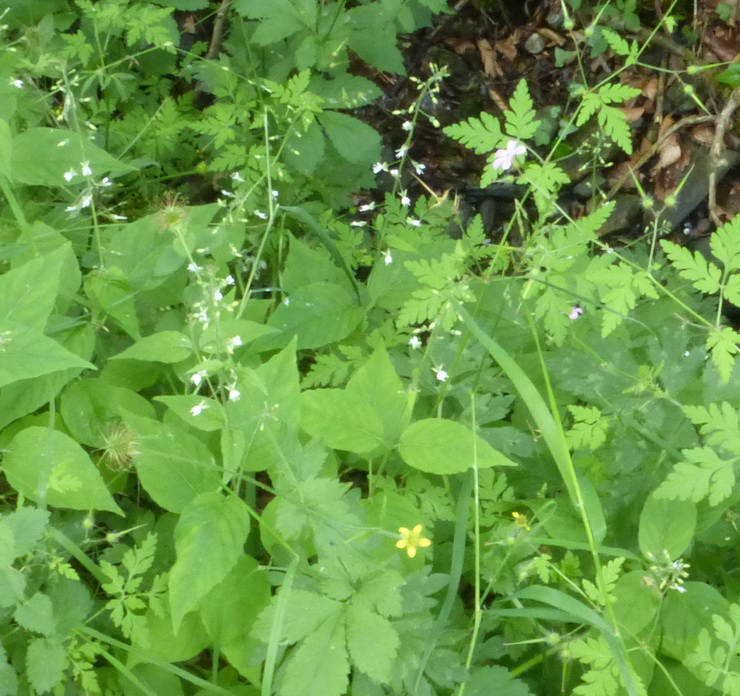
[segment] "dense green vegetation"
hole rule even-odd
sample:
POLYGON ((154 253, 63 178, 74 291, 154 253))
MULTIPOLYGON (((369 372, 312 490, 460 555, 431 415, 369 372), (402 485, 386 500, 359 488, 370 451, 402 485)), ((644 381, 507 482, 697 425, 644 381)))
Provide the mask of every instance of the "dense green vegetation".
MULTIPOLYGON (((451 77, 449 65, 429 65, 405 78, 407 101, 388 110, 385 137, 368 113, 383 100, 383 76, 407 74, 403 48, 413 33, 451 20, 457 10, 442 0, 330 2, 311 0, 38 0, 5 0, 0 55, 0 443, 2 453, 0 694, 310 696, 542 696, 559 692, 583 696, 740 694, 740 600, 737 468, 740 464, 738 333, 722 312, 740 301, 740 218, 724 222, 711 234, 709 258, 669 240, 671 199, 657 202, 636 177, 637 196, 653 213, 649 227, 621 236, 604 233, 616 207, 595 188, 577 216, 564 202, 575 160, 594 182, 611 159, 633 155, 635 137, 622 106, 644 92, 622 79, 629 70, 658 70, 649 57, 654 37, 667 29, 693 48, 689 11, 672 5, 650 27, 633 1, 619 0, 590 8, 564 2, 557 30, 574 42, 554 52, 573 74, 556 109, 541 109, 526 78, 510 81, 504 111, 490 108, 443 126, 435 109, 451 77), (478 164, 480 187, 514 186, 491 226, 483 214, 462 215, 454 192, 425 183, 434 165, 414 148, 428 134, 478 164), (606 79, 593 80, 589 65, 606 55, 615 67, 606 79)), ((703 110, 702 88, 720 97, 740 79, 733 66, 673 68, 703 110)))

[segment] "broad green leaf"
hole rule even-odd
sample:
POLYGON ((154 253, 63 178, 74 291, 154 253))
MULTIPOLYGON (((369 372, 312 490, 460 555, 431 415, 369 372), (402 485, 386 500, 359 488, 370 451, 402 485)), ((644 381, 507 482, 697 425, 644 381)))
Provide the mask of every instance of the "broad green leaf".
POLYGON ((67 650, 58 639, 38 638, 29 642, 26 654, 26 671, 29 682, 36 691, 41 694, 51 690, 62 678, 67 659, 67 650))
POLYGON ((56 623, 53 609, 52 602, 49 596, 41 592, 37 592, 27 600, 16 607, 13 617, 18 624, 29 631, 47 636, 55 635, 56 630, 56 623))
POLYGON ((280 638, 291 644, 302 640, 315 633, 319 626, 329 620, 336 620, 341 611, 341 603, 316 593, 298 589, 291 589, 285 598, 278 595, 274 597, 270 605, 260 613, 251 634, 264 642, 268 641, 274 622, 278 620, 277 613, 277 606, 282 600, 285 609, 280 628, 280 638))
POLYGON ((34 258, 0 276, 0 323, 7 322, 19 324, 41 331, 45 328, 47 320, 55 305, 64 258, 63 254, 54 253, 34 258))
POLYGON ((401 456, 408 465, 428 473, 439 474, 450 474, 465 472, 476 463, 478 468, 486 468, 494 466, 516 466, 515 462, 493 448, 483 439, 474 435, 470 429, 458 422, 440 418, 434 418, 416 421, 407 428, 401 436, 399 450, 401 456))
POLYGON ((352 116, 340 112, 330 111, 324 111, 317 115, 317 120, 324 130, 328 139, 342 157, 350 162, 357 163, 374 161, 380 154, 380 135, 372 127, 352 116))
POLYGON ((221 404, 214 399, 204 398, 197 395, 180 395, 176 396, 159 396, 154 399, 164 404, 187 424, 197 429, 209 432, 218 430, 225 426, 224 410, 221 404))
POLYGON ((76 173, 71 183, 83 183, 86 179, 81 174, 82 163, 88 163, 96 179, 102 179, 105 174, 122 174, 136 171, 136 169, 116 159, 105 151, 74 131, 60 128, 46 128, 38 127, 28 129, 14 137, 12 159, 13 180, 17 183, 42 186, 61 187, 68 185, 63 174, 72 171, 76 173))
POLYGON ((389 4, 381 2, 352 8, 347 12, 347 16, 355 28, 349 39, 349 47, 368 63, 385 72, 390 72, 398 74, 405 74, 403 58, 396 44, 396 36, 394 17, 387 8, 389 4))
POLYGON ((290 250, 286 259, 282 277, 281 286, 287 294, 313 283, 326 282, 342 285, 346 285, 347 279, 343 270, 332 258, 328 249, 314 248, 300 238, 290 237, 290 250))
POLYGON ((259 678, 260 666, 252 664, 251 657, 257 647, 258 641, 250 635, 257 615, 261 611, 270 603, 271 594, 267 574, 252 557, 243 555, 220 583, 213 588, 200 602, 200 615, 211 639, 230 663, 234 667, 246 678, 255 683, 259 678), (233 617, 240 617, 237 622, 233 617))
POLYGON ((490 696, 494 694, 498 696, 533 696, 525 682, 514 678, 506 668, 501 666, 486 666, 474 670, 469 678, 465 683, 465 696, 490 696))
POLYGON ((289 659, 279 686, 279 696, 340 696, 345 693, 348 682, 349 665, 347 657, 344 623, 338 615, 327 620, 302 642, 289 659))
POLYGON ((84 282, 85 292, 91 303, 94 310, 110 317, 130 336, 135 340, 140 339, 141 335, 135 302, 135 294, 131 289, 127 278, 121 269, 113 266, 94 270, 87 275, 84 282))
POLYGON ((236 0, 233 4, 234 9, 245 16, 260 19, 252 39, 256 44, 264 46, 276 43, 307 27, 307 17, 302 16, 295 3, 290 0, 236 0))
POLYGON ((674 560, 683 554, 691 543, 696 527, 697 515, 696 504, 687 500, 666 500, 650 496, 646 501, 640 517, 639 530, 639 543, 641 552, 648 560, 660 563, 670 560, 674 560))
POLYGON ((661 598, 660 593, 656 587, 645 583, 645 573, 641 571, 633 571, 620 576, 610 593, 614 600, 612 606, 617 623, 625 635, 636 635, 653 621, 660 606, 661 598))
POLYGON ((221 582, 237 562, 243 551, 243 546, 249 533, 250 517, 244 502, 234 496, 224 497, 221 493, 214 491, 197 496, 183 509, 175 531, 175 544, 177 559, 171 571, 169 581, 169 602, 174 626, 177 631, 184 615, 196 607, 201 599, 216 585, 221 582))
POLYGON ((342 287, 329 283, 314 283, 290 294, 269 319, 268 325, 279 330, 282 335, 275 337, 266 337, 255 342, 254 347, 259 350, 269 350, 285 346, 293 336, 297 337, 297 349, 302 350, 321 347, 341 340, 350 334, 361 322, 364 312, 356 305, 354 296, 342 287))
POLYGON ((345 390, 337 389, 319 389, 304 392, 301 396, 301 424, 304 430, 314 437, 320 438, 329 448, 360 453, 371 452, 382 443, 382 422, 370 404, 345 390))
POLYGON ((212 454, 203 443, 185 430, 172 425, 141 417, 125 412, 124 421, 136 434, 139 451, 133 462, 142 486, 157 504, 169 511, 179 513, 198 495, 215 491, 220 487, 220 473, 212 454))
POLYGON ((184 616, 177 629, 175 629, 169 606, 165 604, 148 610, 146 616, 146 634, 150 644, 147 648, 148 654, 152 657, 172 663, 190 660, 209 647, 210 643, 208 634, 198 614, 193 611, 184 616))
POLYGON ((393 669, 400 642, 397 632, 388 620, 366 609, 349 603, 345 608, 345 620, 347 645, 352 662, 355 667, 376 681, 387 684, 393 676, 393 669))
POLYGON ((34 329, 16 324, 10 324, 3 322, 0 326, 0 388, 13 383, 73 368, 84 369, 95 369, 95 366, 66 349, 62 345, 34 329))
POLYGON ((58 431, 32 425, 13 437, 3 461, 3 469, 8 480, 15 490, 33 501, 45 503, 55 507, 83 510, 104 510, 123 514, 109 492, 97 468, 83 449, 70 437, 58 431))
POLYGON ((112 357, 112 359, 128 359, 167 363, 175 363, 186 359, 193 355, 193 347, 189 338, 177 331, 162 331, 140 339, 132 346, 112 357))
POLYGON ((31 552, 38 542, 42 539, 49 521, 49 512, 33 507, 21 507, 0 518, 0 528, 8 530, 13 540, 13 557, 9 563, 16 558, 23 556, 31 552))
POLYGON ((26 577, 21 571, 9 566, 2 566, 0 569, 0 607, 5 608, 12 607, 19 603, 23 600, 26 583, 26 577))

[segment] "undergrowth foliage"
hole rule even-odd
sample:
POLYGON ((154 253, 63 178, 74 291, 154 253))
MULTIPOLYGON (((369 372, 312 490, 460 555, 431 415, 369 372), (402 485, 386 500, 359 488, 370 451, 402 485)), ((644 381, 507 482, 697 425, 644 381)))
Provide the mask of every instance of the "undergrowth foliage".
MULTIPOLYGON (((739 428, 738 332, 722 318, 726 304, 740 304, 740 220, 712 233, 712 260, 660 238, 660 219, 639 242, 612 249, 599 235, 614 206, 600 201, 576 220, 559 206, 570 136, 590 126, 630 154, 631 132, 619 107, 636 92, 618 81, 576 85, 573 111, 563 115, 550 149, 525 80, 518 83, 501 117, 485 113, 444 128, 446 136, 487 157, 480 184, 515 183, 528 191, 501 234, 492 238, 478 215, 461 230, 452 198, 432 195, 411 201, 406 191, 411 171, 423 180, 425 165, 410 155, 419 122, 437 123, 424 105, 436 99, 444 70, 416 82, 418 99, 398 116, 407 137, 393 162, 383 162, 380 135, 351 112, 381 95, 373 81, 349 71, 350 52, 375 70, 404 72, 396 35, 425 26, 448 5, 440 0, 384 0, 368 3, 233 0, 221 49, 212 55, 196 29, 178 26, 184 13, 213 8, 206 0, 11 3, 3 17, 0 69, 0 414, 2 462, 0 694, 233 694, 271 696, 550 694, 555 689, 586 696, 738 693, 740 612, 737 580, 739 428), (354 210, 350 196, 383 173, 393 181, 383 200, 354 210)), ((639 63, 643 48, 597 22, 616 13, 636 20, 634 2, 601 8, 583 55, 612 50, 627 66, 639 63)))

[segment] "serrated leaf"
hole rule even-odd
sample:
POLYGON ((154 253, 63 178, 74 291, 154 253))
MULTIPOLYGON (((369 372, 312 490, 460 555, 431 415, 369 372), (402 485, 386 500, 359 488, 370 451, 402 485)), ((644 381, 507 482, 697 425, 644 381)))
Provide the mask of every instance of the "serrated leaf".
POLYGON ((515 462, 496 450, 461 423, 441 418, 433 418, 415 421, 402 434, 399 447, 399 452, 404 461, 411 467, 433 474, 448 474, 466 472, 476 462, 478 468, 486 468, 494 466, 516 466, 515 462))
POLYGON ((725 266, 725 270, 729 272, 740 270, 740 216, 736 215, 733 219, 725 224, 711 235, 710 240, 710 247, 714 256, 725 266))
POLYGON ((64 257, 57 252, 32 259, 0 276, 0 322, 10 322, 43 331, 56 300, 64 257))
POLYGON ((522 79, 517 85, 509 103, 509 109, 504 113, 507 125, 506 131, 508 135, 521 141, 525 141, 533 137, 540 125, 541 121, 535 118, 534 104, 530 96, 526 80, 522 79))
POLYGON ((49 596, 41 592, 37 592, 26 601, 17 606, 13 616, 16 622, 22 627, 29 631, 41 634, 47 637, 53 635, 56 631, 56 624, 52 602, 49 596))
POLYGON ((667 240, 662 240, 661 245, 668 258, 679 272, 680 275, 690 281, 698 291, 707 294, 713 294, 719 292, 722 272, 717 266, 709 262, 700 252, 692 252, 687 249, 667 240))
POLYGON ((501 666, 488 666, 479 668, 473 671, 470 677, 465 683, 465 696, 472 696, 507 696, 533 696, 525 682, 514 678, 506 668, 501 666))
POLYGON ((471 117, 465 121, 445 127, 443 131, 447 136, 453 138, 478 154, 485 154, 493 152, 496 148, 500 147, 506 139, 501 130, 500 122, 494 117, 486 112, 482 112, 479 118, 471 117))
MULTIPOLYGON (((341 603, 313 592, 298 589, 290 591, 287 599, 280 633, 281 639, 289 643, 294 643, 302 640, 315 632, 319 626, 329 620, 338 616, 341 610, 341 603)), ((252 632, 253 636, 265 642, 269 640, 273 624, 276 619, 276 607, 279 597, 275 597, 271 605, 259 614, 252 632)))
POLYGON ((717 505, 731 495, 735 482, 734 465, 735 459, 724 460, 712 449, 704 447, 681 451, 685 460, 675 465, 672 471, 654 493, 656 498, 673 498, 681 500, 690 500, 697 503, 707 497, 711 506, 717 505))
POLYGON ((317 115, 317 120, 323 128, 329 140, 343 158, 352 163, 371 162, 379 158, 381 141, 379 133, 370 126, 356 118, 343 113, 332 111, 324 111, 317 115))
POLYGON ((347 654, 344 623, 339 615, 325 621, 309 636, 304 640, 293 654, 287 664, 279 688, 279 696, 340 696, 344 694, 348 681, 349 665, 347 654))
POLYGON ((349 47, 354 51, 365 61, 383 71, 399 74, 405 74, 403 57, 397 46, 397 42, 394 18, 388 8, 386 3, 371 3, 351 8, 345 14, 354 27, 348 41, 349 47))
POLYGON ((355 667, 377 682, 388 683, 392 677, 394 662, 397 654, 400 641, 397 633, 388 620, 364 608, 348 604, 345 611, 346 633, 347 645, 350 657, 355 667))
POLYGON ((184 615, 196 607, 201 599, 216 585, 221 582, 243 553, 243 546, 250 530, 250 517, 245 503, 234 496, 225 497, 219 492, 203 493, 194 498, 183 510, 174 532, 176 554, 177 558, 169 577, 169 602, 174 627, 177 631, 184 615))
POLYGON ((14 558, 24 556, 30 552, 42 538, 49 522, 50 513, 46 510, 39 509, 32 507, 22 507, 2 517, 0 525, 7 528, 11 531, 14 543, 13 544, 14 558))
POLYGON ((59 683, 62 678, 64 669, 66 665, 67 652, 63 644, 56 640, 44 638, 38 638, 29 642, 26 654, 26 670, 29 681, 37 693, 44 693, 50 690, 59 683))
POLYGON ((100 473, 87 454, 73 439, 61 432, 38 426, 31 426, 19 432, 10 443, 3 462, 3 469, 9 482, 19 493, 36 502, 43 501, 52 506, 80 510, 106 510, 122 515, 123 511, 114 501, 100 473))
POLYGON ((706 342, 707 348, 710 352, 713 362, 717 368, 721 378, 725 383, 729 382, 733 372, 737 355, 740 350, 740 333, 729 327, 723 326, 710 332, 706 342))
POLYGON ((633 148, 631 140, 631 132, 630 127, 626 120, 625 114, 617 108, 609 106, 603 105, 598 113, 598 122, 605 134, 609 137, 627 154, 632 154, 633 148))

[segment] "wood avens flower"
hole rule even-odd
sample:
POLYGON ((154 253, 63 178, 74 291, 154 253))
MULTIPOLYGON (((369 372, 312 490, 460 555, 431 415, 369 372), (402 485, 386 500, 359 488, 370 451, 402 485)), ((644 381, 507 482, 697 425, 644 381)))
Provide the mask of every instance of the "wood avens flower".
POLYGON ((400 549, 405 549, 410 558, 414 558, 418 548, 425 548, 431 545, 431 540, 422 536, 422 525, 418 524, 411 530, 402 526, 398 531, 401 537, 396 543, 396 547, 400 549))

